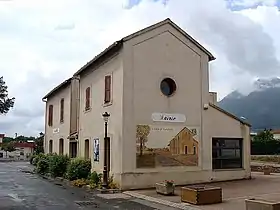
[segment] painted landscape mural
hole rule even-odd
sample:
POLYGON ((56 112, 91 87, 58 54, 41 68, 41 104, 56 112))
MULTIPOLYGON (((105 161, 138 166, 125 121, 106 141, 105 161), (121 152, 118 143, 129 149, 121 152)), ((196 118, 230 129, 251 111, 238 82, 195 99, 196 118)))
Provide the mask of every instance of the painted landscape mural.
POLYGON ((198 164, 199 141, 198 139, 199 135, 198 128, 193 127, 171 126, 167 127, 161 126, 141 125, 137 125, 136 134, 136 139, 137 151, 136 156, 137 162, 136 164, 137 168, 151 168, 160 167, 183 166, 197 166, 198 164))

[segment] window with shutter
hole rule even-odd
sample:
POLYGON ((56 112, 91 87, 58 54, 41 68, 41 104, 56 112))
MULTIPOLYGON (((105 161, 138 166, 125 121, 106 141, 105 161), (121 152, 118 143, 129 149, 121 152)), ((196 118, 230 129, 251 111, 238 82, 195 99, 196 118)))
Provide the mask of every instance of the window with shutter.
POLYGON ((64 98, 62 98, 60 102, 60 121, 61 123, 64 122, 64 98))
POLYGON ((105 75, 105 92, 104 101, 105 103, 109 103, 111 100, 111 75, 107 75, 106 77, 105 75))
POLYGON ((53 105, 49 105, 48 120, 48 125, 51 126, 53 125, 53 105))
POLYGON ((85 106, 85 110, 89 110, 90 108, 90 88, 89 86, 86 90, 86 97, 85 106))

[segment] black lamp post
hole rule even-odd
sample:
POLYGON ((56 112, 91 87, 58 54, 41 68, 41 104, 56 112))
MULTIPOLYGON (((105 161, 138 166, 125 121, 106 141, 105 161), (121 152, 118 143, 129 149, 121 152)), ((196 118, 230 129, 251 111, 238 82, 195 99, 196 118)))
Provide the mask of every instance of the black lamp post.
POLYGON ((102 115, 104 120, 105 125, 105 129, 104 146, 104 160, 103 177, 103 183, 102 185, 103 189, 107 189, 108 187, 108 180, 109 168, 108 163, 110 160, 109 142, 108 133, 108 123, 110 115, 108 112, 106 112, 102 115))

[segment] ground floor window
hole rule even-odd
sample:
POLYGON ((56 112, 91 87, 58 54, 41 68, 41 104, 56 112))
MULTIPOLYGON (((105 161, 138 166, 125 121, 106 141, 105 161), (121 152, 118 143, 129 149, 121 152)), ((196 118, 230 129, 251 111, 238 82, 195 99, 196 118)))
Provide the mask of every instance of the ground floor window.
POLYGON ((49 153, 53 153, 53 140, 50 140, 49 143, 49 153))
POLYGON ((243 139, 239 138, 212 138, 212 168, 215 169, 229 169, 242 168, 243 159, 242 154, 243 149, 242 147, 243 139))
POLYGON ((70 149, 69 154, 70 152, 70 158, 73 158, 77 157, 78 143, 76 142, 70 142, 69 145, 69 151, 70 149))
POLYGON ((60 138, 62 139, 59 139, 59 154, 62 155, 63 155, 64 151, 64 139, 60 138))
POLYGON ((89 139, 85 140, 85 158, 88 159, 89 159, 89 140, 87 140, 89 139))

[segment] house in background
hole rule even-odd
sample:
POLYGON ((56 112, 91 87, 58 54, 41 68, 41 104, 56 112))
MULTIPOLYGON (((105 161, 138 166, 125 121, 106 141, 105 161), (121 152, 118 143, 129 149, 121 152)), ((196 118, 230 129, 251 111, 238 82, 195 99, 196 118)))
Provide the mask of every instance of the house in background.
POLYGON ((273 135, 275 139, 280 140, 280 130, 272 130, 273 135))
POLYGON ((5 150, 0 150, 0 157, 3 158, 12 158, 23 159, 27 159, 34 151, 35 147, 35 143, 21 142, 14 142, 15 151, 9 152, 3 151, 5 150))
MULTIPOLYGON (((250 177, 250 125, 246 122, 217 106, 216 93, 209 92, 209 62, 215 59, 213 55, 178 26, 169 19, 160 22, 125 37, 111 45, 76 72, 71 79, 66 81, 47 94, 44 98, 46 102, 45 134, 45 151, 74 155, 91 159, 93 169, 102 173, 104 154, 104 122, 101 115, 105 112, 110 112, 108 132, 111 142, 110 170, 122 189, 132 189, 153 187, 156 182, 168 179, 174 180, 179 185, 202 182, 241 179, 250 177), (160 154, 164 152, 162 148, 168 145, 161 142, 162 138, 170 135, 169 142, 183 128, 196 127, 198 143, 196 148, 197 164, 192 165, 160 164, 162 165, 152 164, 153 167, 144 167, 150 164, 143 164, 138 168, 137 159, 145 154, 137 153, 137 129, 140 125, 147 125, 143 141, 151 141, 154 148, 160 149, 160 154), (94 146, 94 142, 98 142, 99 153, 94 146), (99 155, 95 158, 93 151, 99 155), (63 121, 60 119, 63 112, 63 121)), ((159 161, 154 158, 148 158, 148 161, 159 161)), ((163 156, 160 156, 162 164, 165 160, 163 156)), ((147 157, 153 155, 145 151, 147 157)))

